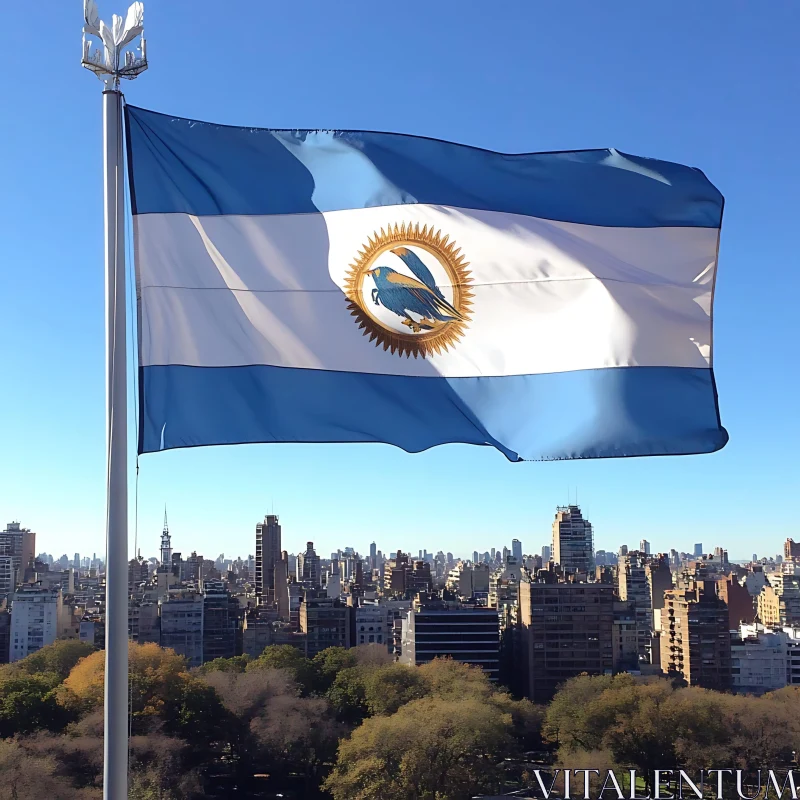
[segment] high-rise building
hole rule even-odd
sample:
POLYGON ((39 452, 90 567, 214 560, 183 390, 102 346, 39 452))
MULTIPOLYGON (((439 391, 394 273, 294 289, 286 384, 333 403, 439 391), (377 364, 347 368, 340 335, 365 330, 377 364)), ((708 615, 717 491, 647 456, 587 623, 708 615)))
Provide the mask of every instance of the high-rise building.
POLYGON ((563 569, 573 573, 578 572, 589 573, 594 567, 593 531, 591 523, 583 518, 580 507, 576 505, 558 507, 556 513, 552 528, 553 548, 552 552, 555 563, 560 564, 563 569))
POLYGON ((370 543, 370 550, 369 563, 370 569, 375 569, 377 566, 377 547, 375 542, 370 543))
POLYGON ((631 601, 614 601, 613 606, 613 627, 612 631, 613 659, 613 669, 614 673, 635 670, 640 669, 639 650, 638 623, 635 603, 631 601))
POLYGON ((200 667, 203 662, 203 620, 204 600, 203 595, 196 590, 170 590, 159 602, 161 646, 173 650, 187 659, 190 667, 200 667))
POLYGON ((678 588, 666 591, 664 615, 662 620, 661 663, 662 671, 681 675, 689 685, 721 691, 729 689, 731 685, 731 640, 727 605, 717 596, 717 585, 715 581, 690 581, 685 588, 678 588))
POLYGON ((639 658, 641 662, 650 663, 652 628, 652 615, 651 594, 645 567, 646 557, 642 551, 629 553, 619 558, 618 567, 619 594, 621 601, 634 603, 637 627, 639 658))
POLYGON ((643 538, 640 542, 639 550, 646 555, 650 555, 651 550, 650 542, 643 538))
POLYGON ((60 588, 46 588, 39 585, 24 585, 14 592, 12 600, 9 662, 16 662, 52 643, 57 639, 63 611, 62 593, 60 588))
POLYGON ((717 593, 721 600, 725 603, 728 610, 729 622, 729 630, 734 631, 739 629, 740 623, 749 624, 755 621, 755 610, 753 600, 746 587, 741 585, 733 574, 717 579, 717 593))
POLYGON ((541 555, 543 563, 546 564, 550 561, 551 555, 551 547, 546 545, 541 548, 541 555))
POLYGON ((305 589, 300 607, 299 620, 301 632, 306 635, 306 655, 311 659, 318 653, 330 647, 338 647, 349 648, 353 646, 352 635, 354 609, 337 599, 327 597, 326 593, 316 589, 305 589))
POLYGON ((241 636, 243 616, 238 600, 229 593, 221 581, 205 581, 203 588, 203 623, 202 634, 204 663, 219 658, 230 658, 241 653, 241 636))
POLYGON ((274 571, 275 603, 279 619, 289 621, 289 593, 288 586, 289 574, 288 553, 282 550, 280 559, 276 561, 274 571))
POLYGON ((702 543, 694 543, 694 556, 697 558, 702 557, 703 553, 703 547, 702 543))
POLYGON ((259 604, 273 604, 275 600, 274 570, 276 561, 281 558, 281 527, 278 515, 266 515, 263 522, 256 525, 255 582, 256 597, 259 604))
POLYGON ((517 539, 513 539, 512 542, 511 554, 518 564, 522 564, 523 558, 523 552, 522 545, 521 541, 517 539))
POLYGON ((800 576, 788 574, 778 574, 770 576, 770 583, 764 585, 758 597, 757 605, 759 622, 768 627, 800 626, 800 576))
POLYGON ((160 550, 161 556, 160 561, 163 568, 167 569, 171 568, 172 558, 171 537, 169 531, 166 506, 165 505, 163 528, 162 527, 161 545, 160 550))
POLYGON ((491 680, 496 681, 499 673, 500 640, 498 615, 496 610, 476 607, 449 607, 444 603, 421 598, 402 620, 401 649, 400 662, 418 666, 429 662, 438 657, 447 658, 481 667, 491 680))
POLYGON ((7 597, 14 591, 17 585, 23 581, 25 571, 35 558, 35 532, 21 526, 18 520, 7 524, 6 529, 0 532, 0 587, 0 597, 7 597))
POLYGON ((664 608, 664 593, 668 590, 672 588, 672 575, 670 563, 670 558, 665 554, 660 554, 648 560, 645 569, 650 593, 651 605, 654 610, 664 608))
MULTIPOLYGON (((787 538, 784 547, 784 556, 787 561, 792 560, 800 560, 800 542, 795 543, 792 538, 787 538)), ((752 560, 756 560, 755 554, 752 560)))
POLYGON ((305 552, 297 555, 297 573, 298 579, 302 584, 308 588, 315 588, 321 586, 321 568, 320 559, 314 549, 313 542, 307 542, 307 548, 305 552))
POLYGON ((551 580, 537 579, 533 581, 521 580, 519 590, 519 605, 521 641, 521 656, 516 668, 522 671, 520 684, 526 696, 536 703, 548 703, 561 683, 582 673, 595 674, 610 673, 613 669, 614 585, 594 583, 556 583, 551 580))

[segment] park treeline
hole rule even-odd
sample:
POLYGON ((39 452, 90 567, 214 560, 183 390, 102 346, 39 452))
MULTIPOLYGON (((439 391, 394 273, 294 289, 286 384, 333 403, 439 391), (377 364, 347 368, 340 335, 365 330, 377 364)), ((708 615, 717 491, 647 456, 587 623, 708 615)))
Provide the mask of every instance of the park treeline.
MULTIPOLYGON (((730 695, 680 686, 664 679, 639 679, 628 676, 580 676, 567 682, 547 707, 516 699, 490 683, 479 669, 442 659, 418 668, 394 663, 383 647, 329 648, 310 660, 291 646, 269 646, 258 659, 220 659, 190 671, 184 658, 154 644, 130 645, 130 800, 190 800, 213 797, 328 797, 334 800, 459 800, 534 786, 533 768, 637 769, 642 775, 655 769, 732 767, 746 770, 791 765, 800 747, 800 690, 791 687, 759 697, 730 695)), ((77 641, 60 641, 19 662, 0 667, 0 800, 76 798, 101 798, 104 653, 77 641)))

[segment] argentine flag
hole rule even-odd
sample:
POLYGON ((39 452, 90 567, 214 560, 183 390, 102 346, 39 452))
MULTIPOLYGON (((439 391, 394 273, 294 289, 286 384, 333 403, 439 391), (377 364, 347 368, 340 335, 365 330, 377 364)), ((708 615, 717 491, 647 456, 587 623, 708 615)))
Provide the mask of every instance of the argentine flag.
POLYGON ((508 155, 422 137, 355 131, 295 131, 222 126, 126 107, 126 123, 139 313, 140 404, 139 453, 189 446, 263 442, 382 442, 415 452, 448 442, 494 446, 513 461, 704 453, 723 448, 728 436, 720 422, 712 364, 712 308, 723 198, 700 170, 605 150, 508 155))

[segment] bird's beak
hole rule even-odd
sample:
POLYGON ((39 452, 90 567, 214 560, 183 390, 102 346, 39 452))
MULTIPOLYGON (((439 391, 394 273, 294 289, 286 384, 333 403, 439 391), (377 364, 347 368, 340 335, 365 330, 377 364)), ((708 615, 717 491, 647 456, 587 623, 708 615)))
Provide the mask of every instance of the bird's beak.
POLYGON ((366 275, 373 276, 374 276, 375 270, 373 269, 366 271, 366 275))

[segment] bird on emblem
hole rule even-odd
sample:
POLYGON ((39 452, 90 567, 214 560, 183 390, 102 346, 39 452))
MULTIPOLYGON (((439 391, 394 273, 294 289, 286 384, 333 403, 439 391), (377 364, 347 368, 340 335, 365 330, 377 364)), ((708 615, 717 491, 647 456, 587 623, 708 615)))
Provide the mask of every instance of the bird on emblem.
POLYGON ((463 319, 463 315, 450 303, 445 299, 432 274, 417 255, 405 247, 397 247, 390 251, 399 257, 416 277, 412 278, 389 267, 380 266, 366 272, 373 278, 375 285, 371 295, 374 303, 383 306, 403 319, 402 323, 416 333, 435 328, 437 322, 444 323, 463 319), (415 314, 421 318, 418 323, 409 314, 415 314))

